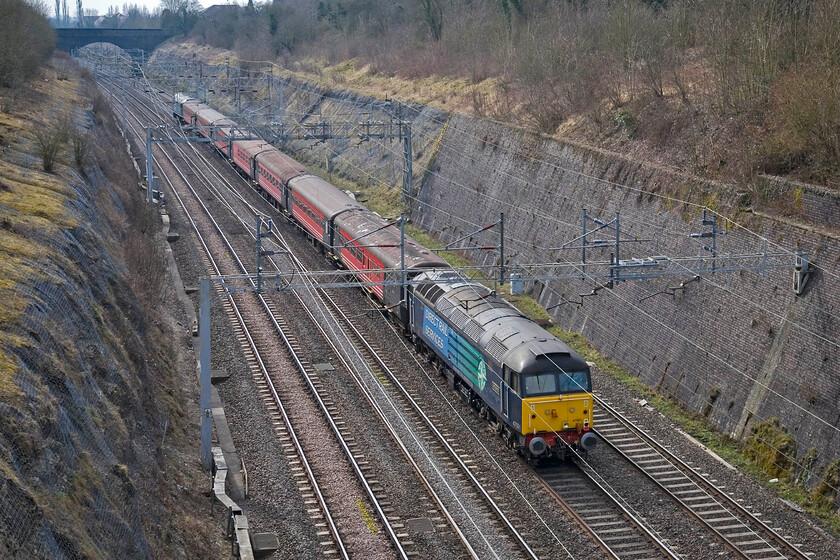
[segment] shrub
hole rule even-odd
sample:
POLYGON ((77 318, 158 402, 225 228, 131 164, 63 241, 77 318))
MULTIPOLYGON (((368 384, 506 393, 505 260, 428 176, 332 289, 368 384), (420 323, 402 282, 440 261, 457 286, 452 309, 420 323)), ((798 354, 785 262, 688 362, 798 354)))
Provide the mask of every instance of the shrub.
POLYGON ((629 138, 633 138, 637 135, 638 127, 636 119, 631 111, 626 107, 620 107, 615 112, 613 117, 616 125, 625 131, 629 138))
POLYGON ((768 144, 769 153, 783 168, 790 162, 809 160, 817 176, 827 177, 837 170, 840 160, 840 97, 832 71, 812 66, 800 66, 791 69, 781 76, 772 87, 771 96, 770 120, 777 124, 768 144))
POLYGON ((52 173, 53 169, 62 147, 65 136, 63 132, 59 129, 41 129, 35 133, 36 137, 35 141, 36 151, 36 155, 42 158, 42 165, 45 172, 52 173))
POLYGON ((104 122, 109 115, 113 115, 110 104, 104 96, 97 90, 92 96, 92 111, 98 122, 104 122))
POLYGON ((796 441, 780 423, 778 418, 772 418, 752 426, 751 433, 746 440, 744 450, 746 456, 763 472, 769 477, 784 479, 789 479, 792 473, 793 465, 793 459, 796 455, 796 441))
POLYGON ((0 111, 7 113, 11 113, 16 107, 18 102, 26 96, 27 90, 24 83, 16 83, 4 91, 0 92, 0 111))
POLYGON ((814 489, 812 496, 813 501, 819 506, 827 507, 827 509, 833 508, 837 498, 838 488, 840 485, 840 459, 836 459, 828 465, 820 481, 814 489))
POLYGON ((71 141, 75 163, 78 168, 82 170, 87 159, 89 151, 90 139, 89 134, 76 130, 71 137, 71 141))

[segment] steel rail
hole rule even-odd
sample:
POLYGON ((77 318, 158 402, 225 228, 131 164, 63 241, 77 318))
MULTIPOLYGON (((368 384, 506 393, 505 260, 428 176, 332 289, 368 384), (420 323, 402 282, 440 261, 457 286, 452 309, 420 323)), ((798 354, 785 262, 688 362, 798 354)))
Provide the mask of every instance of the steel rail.
POLYGON ((663 464, 670 465, 673 471, 660 472, 658 477, 621 449, 622 445, 605 436, 604 428, 596 429, 599 437, 638 470, 646 476, 693 517, 714 534, 735 554, 744 559, 767 558, 761 555, 771 551, 779 554, 778 558, 790 558, 800 560, 806 560, 810 557, 799 549, 713 484, 661 444, 646 434, 645 430, 630 421, 596 394, 594 399, 604 413, 609 415, 621 427, 658 454, 663 464), (737 524, 717 527, 703 517, 703 513, 729 517, 737 524), (704 504, 692 505, 676 493, 686 494, 701 494, 697 497, 691 496, 693 500, 701 499, 703 493, 710 499, 704 504), (752 536, 764 542, 770 549, 748 549, 744 547, 760 544, 752 536), (698 509, 702 507, 716 506, 722 509, 705 512, 698 509), (684 479, 696 486, 698 490, 686 489, 684 479), (662 477, 666 475, 677 475, 680 480, 669 480, 662 477), (727 532, 723 529, 742 532, 727 532))
POLYGON ((376 360, 380 367, 399 390, 399 396, 410 403, 412 408, 447 451, 452 459, 457 463, 461 470, 469 479, 492 509, 505 525, 509 531, 519 543, 523 550, 532 558, 537 560, 538 556, 528 544, 525 539, 480 482, 437 428, 434 423, 425 413, 421 407, 377 352, 353 324, 333 298, 324 292, 324 296, 341 316, 346 326, 351 329, 357 345, 364 347, 371 357, 376 360))
MULTIPOLYGON (((228 300, 238 319, 243 332, 264 376, 272 394, 274 402, 283 417, 285 426, 293 442, 298 456, 305 468, 309 482, 326 519, 335 543, 340 550, 343 558, 349 560, 349 555, 341 537, 334 519, 329 510, 328 506, 292 424, 276 390, 255 342, 247 328, 243 317, 238 306, 232 297, 228 296, 228 300)), ((204 256, 218 276, 222 274, 196 223, 184 201, 167 176, 162 174, 179 203, 199 241, 204 251, 204 256)), ((166 153, 171 163, 203 209, 230 251, 234 254, 238 262, 242 264, 220 227, 189 182, 166 153)), ((141 122, 137 116, 132 114, 135 119, 141 122)))

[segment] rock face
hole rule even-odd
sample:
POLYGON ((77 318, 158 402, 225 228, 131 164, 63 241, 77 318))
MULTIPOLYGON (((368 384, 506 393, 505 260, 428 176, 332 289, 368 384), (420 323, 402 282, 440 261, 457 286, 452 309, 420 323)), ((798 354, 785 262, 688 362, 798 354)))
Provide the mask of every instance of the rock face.
MULTIPOLYGON (((133 208, 137 178, 114 126, 94 125, 89 113, 84 119, 91 135, 90 155, 109 164, 105 173, 91 161, 83 174, 62 163, 53 174, 43 173, 33 153, 31 130, 44 125, 26 120, 28 116, 49 114, 35 104, 0 122, 0 134, 12 139, 0 159, 0 456, 0 558, 180 558, 212 556, 221 549, 210 534, 220 532, 208 515, 203 528, 195 516, 196 503, 205 503, 195 481, 201 472, 195 451, 196 430, 186 435, 187 426, 169 315, 148 311, 155 305, 147 296, 165 297, 165 267, 152 290, 134 265, 126 266, 132 256, 145 255, 150 264, 161 241, 149 243, 160 221, 138 204, 133 208)), ((74 105, 84 102, 84 84, 76 78, 59 82, 50 69, 37 86, 39 103, 48 103, 60 91, 75 91, 74 105)), ((187 381, 195 376, 189 362, 187 381)), ((104 113, 99 120, 113 121, 104 113)))
MULTIPOLYGON (((415 165, 411 204, 413 221, 448 243, 505 216, 505 248, 509 266, 542 263, 527 270, 526 287, 564 329, 579 331, 604 354, 623 365, 647 385, 655 387, 706 418, 724 432, 743 439, 754 423, 777 416, 794 437, 800 459, 814 446, 821 467, 840 453, 837 403, 840 396, 840 353, 837 343, 840 333, 840 195, 829 190, 760 176, 750 192, 737 192, 733 187, 641 163, 595 149, 558 142, 492 122, 418 106, 402 106, 403 117, 413 121, 415 165), (605 266, 571 266, 581 261, 581 249, 557 249, 564 245, 579 246, 583 208, 591 216, 608 223, 620 212, 621 240, 621 260, 665 255, 673 260, 665 268, 675 274, 658 279, 619 282, 591 297, 580 297, 610 280, 595 274, 606 272, 605 266), (719 213, 715 273, 705 273, 695 282, 693 268, 713 266, 694 257, 709 255, 710 238, 692 238, 689 234, 711 232, 711 226, 701 224, 703 206, 719 213), (794 295, 792 267, 797 251, 807 252, 816 268, 802 296, 794 295), (760 265, 762 258, 727 260, 723 257, 761 253, 767 250, 770 262, 787 266, 764 272, 721 272, 727 265, 760 265)), ((327 147, 309 142, 290 143, 298 157, 315 164, 330 159, 333 169, 363 184, 384 182, 400 189, 402 148, 397 143, 334 141, 327 147)), ((286 86, 287 112, 308 123, 323 117, 371 112, 374 119, 387 119, 382 101, 292 82, 286 86)), ((610 249, 589 249, 586 262, 608 261, 610 249)), ((470 253, 488 267, 497 263, 498 253, 470 253)), ((475 246, 498 242, 497 233, 474 237, 475 246)), ((605 229, 587 238, 614 241, 614 230, 605 229)), ((599 227, 590 221, 588 231, 599 227)))
POLYGON ((111 256, 101 240, 115 237, 92 203, 102 194, 100 189, 80 181, 73 184, 69 211, 77 216, 78 225, 42 238, 35 231, 26 236, 29 241, 48 247, 61 260, 40 266, 41 277, 26 287, 31 302, 19 324, 22 343, 14 352, 19 366, 14 378, 22 394, 3 404, 2 423, 6 491, 2 495, 5 529, 7 552, 54 558, 93 557, 96 551, 108 552, 108 556, 151 557, 141 525, 138 497, 127 464, 137 469, 152 446, 149 438, 163 433, 145 387, 155 382, 146 362, 147 353, 138 318, 142 313, 126 282, 126 267, 111 256))

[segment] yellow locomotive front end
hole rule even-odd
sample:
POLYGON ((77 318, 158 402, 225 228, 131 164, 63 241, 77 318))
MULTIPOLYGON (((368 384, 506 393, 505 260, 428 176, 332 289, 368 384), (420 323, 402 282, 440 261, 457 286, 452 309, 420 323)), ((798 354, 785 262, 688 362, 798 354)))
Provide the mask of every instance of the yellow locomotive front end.
POLYGON ((568 447, 582 453, 595 447, 596 439, 592 431, 593 423, 592 396, 588 369, 570 372, 562 371, 549 371, 523 376, 523 393, 521 413, 521 423, 525 446, 532 457, 546 456, 565 457, 568 447))
POLYGON ((533 455, 538 456, 548 450, 564 444, 576 449, 588 450, 594 446, 594 434, 590 432, 593 424, 592 395, 588 393, 577 393, 528 398, 523 399, 522 418, 523 434, 526 438, 526 444, 533 455))

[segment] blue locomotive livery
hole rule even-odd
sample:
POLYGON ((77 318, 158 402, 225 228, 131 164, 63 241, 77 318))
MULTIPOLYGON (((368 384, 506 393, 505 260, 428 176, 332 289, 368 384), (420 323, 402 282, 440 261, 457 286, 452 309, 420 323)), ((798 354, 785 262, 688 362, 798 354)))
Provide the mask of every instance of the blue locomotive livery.
POLYGON ((477 388, 479 392, 484 390, 486 383, 486 366, 482 354, 465 339, 450 327, 447 323, 428 308, 424 306, 423 315, 423 325, 422 332, 427 341, 435 347, 436 352, 445 357, 449 366, 453 368, 470 381, 473 386, 477 388))
POLYGON ((446 376, 450 386, 459 391, 482 416, 495 424, 497 432, 503 436, 511 447, 530 459, 554 456, 562 459, 571 447, 583 453, 595 447, 596 440, 592 431, 592 400, 589 368, 585 361, 561 341, 525 317, 505 300, 482 285, 474 282, 453 271, 425 271, 417 277, 411 291, 411 329, 417 350, 424 351, 446 376))

